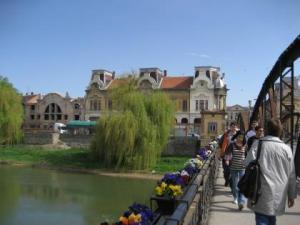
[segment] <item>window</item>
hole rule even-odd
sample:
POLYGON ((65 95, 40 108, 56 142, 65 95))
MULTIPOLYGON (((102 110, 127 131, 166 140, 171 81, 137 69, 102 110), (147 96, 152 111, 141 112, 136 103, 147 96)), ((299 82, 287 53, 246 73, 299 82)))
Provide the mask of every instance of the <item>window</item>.
POLYGON ((108 102, 108 109, 111 110, 112 110, 112 100, 109 99, 108 102))
POLYGON ((196 100, 196 111, 204 110, 208 110, 208 100, 196 100))
POLYGON ((187 100, 183 100, 182 103, 182 111, 185 112, 186 112, 188 107, 187 102, 187 100))
POLYGON ((78 115, 74 115, 74 120, 80 120, 80 116, 78 115))
POLYGON ((201 122, 201 118, 195 118, 194 121, 195 124, 200 124, 201 122))
POLYGON ((74 108, 78 110, 79 108, 80 110, 80 105, 77 103, 75 103, 74 106, 74 108))
POLYGON ((188 119, 186 118, 182 118, 181 123, 187 124, 188 123, 188 119))
POLYGON ((34 115, 30 115, 31 120, 34 120, 35 118, 35 116, 34 115))
POLYGON ((215 122, 209 122, 208 125, 208 133, 217 133, 217 123, 215 122))
POLYGON ((93 111, 100 111, 101 109, 101 100, 90 100, 90 110, 93 111))
POLYGON ((68 120, 68 115, 64 115, 64 120, 68 120))
POLYGON ((31 111, 34 111, 35 109, 35 105, 31 105, 30 107, 31 111))
POLYGON ((44 115, 44 119, 47 120, 51 119, 52 120, 57 120, 62 117, 61 116, 62 112, 60 107, 59 105, 55 103, 52 103, 48 105, 45 110, 44 115))

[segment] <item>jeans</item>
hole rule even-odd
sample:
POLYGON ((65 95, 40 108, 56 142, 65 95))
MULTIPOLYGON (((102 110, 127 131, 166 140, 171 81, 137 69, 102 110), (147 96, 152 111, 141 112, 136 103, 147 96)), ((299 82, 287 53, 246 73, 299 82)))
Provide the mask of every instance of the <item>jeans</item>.
POLYGON ((263 214, 257 213, 255 213, 256 225, 276 225, 276 216, 268 216, 263 214))
POLYGON ((230 171, 232 179, 232 190, 234 199, 237 199, 239 205, 240 204, 244 204, 245 202, 245 198, 243 194, 239 192, 238 186, 237 185, 239 181, 242 177, 244 175, 245 171, 244 169, 240 170, 232 170, 230 171))

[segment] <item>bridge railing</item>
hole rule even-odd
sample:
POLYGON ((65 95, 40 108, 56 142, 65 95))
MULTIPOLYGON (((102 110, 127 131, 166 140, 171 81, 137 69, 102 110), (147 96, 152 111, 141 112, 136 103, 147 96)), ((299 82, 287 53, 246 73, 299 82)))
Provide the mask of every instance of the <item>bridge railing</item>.
POLYGON ((206 161, 201 170, 201 171, 194 180, 192 184, 190 184, 188 189, 185 194, 180 200, 175 210, 172 215, 160 218, 154 225, 161 225, 165 224, 170 225, 182 225, 180 224, 189 225, 203 225, 207 224, 208 219, 208 215, 214 188, 214 184, 217 174, 218 167, 219 161, 216 156, 215 150, 206 161))

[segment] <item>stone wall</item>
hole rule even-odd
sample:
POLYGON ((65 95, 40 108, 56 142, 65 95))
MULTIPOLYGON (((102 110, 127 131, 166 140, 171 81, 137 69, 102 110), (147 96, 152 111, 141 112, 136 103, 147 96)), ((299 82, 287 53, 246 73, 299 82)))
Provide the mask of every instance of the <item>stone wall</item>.
POLYGON ((59 135, 58 133, 46 132, 28 131, 27 130, 24 134, 24 142, 25 144, 36 145, 53 144, 57 144, 59 140, 59 135))
POLYGON ((64 142, 66 144, 71 147, 88 148, 93 137, 93 135, 80 135, 64 134, 60 134, 60 141, 64 142))
POLYGON ((170 139, 165 150, 164 149, 163 155, 167 155, 186 156, 190 156, 194 157, 196 152, 196 144, 197 140, 196 138, 188 137, 177 137, 173 139, 170 139))

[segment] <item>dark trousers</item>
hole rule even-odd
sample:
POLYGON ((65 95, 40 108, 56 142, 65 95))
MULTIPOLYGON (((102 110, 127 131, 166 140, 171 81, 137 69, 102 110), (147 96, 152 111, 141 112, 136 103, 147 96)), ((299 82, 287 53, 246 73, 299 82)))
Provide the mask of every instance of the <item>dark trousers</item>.
POLYGON ((232 186, 231 183, 230 168, 229 164, 228 166, 227 164, 226 166, 225 159, 222 159, 223 172, 225 181, 226 184, 230 184, 230 188, 232 186))

